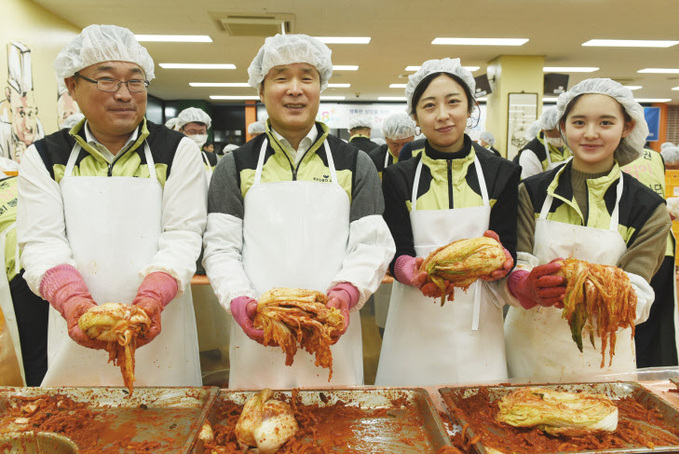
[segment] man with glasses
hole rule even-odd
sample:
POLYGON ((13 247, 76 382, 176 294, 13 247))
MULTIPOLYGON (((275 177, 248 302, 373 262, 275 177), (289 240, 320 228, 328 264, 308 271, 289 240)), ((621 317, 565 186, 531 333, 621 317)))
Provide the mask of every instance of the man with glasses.
POLYGON ((27 151, 20 170, 18 241, 23 250, 21 260, 29 287, 51 304, 48 338, 48 370, 41 386, 123 385, 121 374, 108 361, 105 341, 90 338, 77 325, 81 315, 100 304, 112 302, 134 305, 146 312, 152 323, 136 337, 136 384, 143 386, 196 386, 201 384, 196 327, 189 285, 201 247, 201 238, 206 222, 206 196, 205 172, 197 145, 186 136, 145 120, 147 88, 154 75, 154 61, 129 30, 111 25, 91 25, 62 49, 54 62, 58 78, 62 79, 87 120, 70 130, 61 130, 33 144, 27 151))

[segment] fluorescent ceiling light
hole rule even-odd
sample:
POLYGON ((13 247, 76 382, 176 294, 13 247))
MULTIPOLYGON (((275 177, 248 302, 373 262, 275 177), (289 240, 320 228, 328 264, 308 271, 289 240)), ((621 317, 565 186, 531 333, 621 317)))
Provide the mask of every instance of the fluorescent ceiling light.
POLYGON ((173 35, 139 34, 140 35, 135 34, 136 41, 145 42, 189 42, 193 43, 198 42, 210 43, 213 42, 209 35, 173 35))
POLYGON ((387 96, 383 96, 376 99, 379 101, 407 101, 407 98, 405 97, 399 97, 387 96))
POLYGON ((389 85, 389 88, 405 88, 407 85, 408 84, 394 83, 389 85))
POLYGON ((643 86, 635 85, 624 85, 624 87, 632 91, 637 90, 643 88, 643 86))
POLYGON ((159 63, 159 67, 167 69, 236 69, 236 66, 232 64, 206 64, 184 63, 159 63))
POLYGON ((587 73, 596 71, 601 68, 595 67, 544 67, 542 72, 559 72, 574 73, 578 72, 587 73))
POLYGON ((210 99, 219 100, 258 100, 261 99, 257 96, 243 96, 221 95, 210 95, 210 99))
POLYGON ((317 37, 315 38, 326 44, 366 44, 370 43, 371 37, 317 37))
POLYGON ((251 86, 247 83, 242 82, 240 83, 207 83, 191 82, 188 84, 192 87, 207 87, 220 88, 218 87, 226 88, 249 87, 251 86))
POLYGON ((674 86, 671 90, 675 91, 679 91, 679 86, 675 87, 674 86))
POLYGON ((672 101, 672 99, 670 98, 635 98, 635 100, 639 103, 664 103, 672 101))
POLYGON ((487 97, 480 97, 482 98, 477 98, 476 101, 479 102, 487 102, 487 97))
POLYGON ((592 39, 582 44, 582 46, 609 47, 649 47, 664 48, 671 47, 679 43, 679 41, 648 40, 628 40, 606 39, 592 39))
POLYGON ((328 86, 328 88, 348 88, 352 85, 348 83, 329 83, 328 86))
MULTIPOLYGON (((422 67, 420 66, 407 66, 405 69, 405 71, 417 71, 422 67)), ((472 72, 473 72, 479 69, 481 67, 477 66, 464 66, 462 67, 472 72)))
POLYGON ((679 69, 675 68, 647 68, 637 71, 639 73, 645 73, 666 74, 679 74, 679 69))
POLYGON ((333 65, 333 69, 334 71, 337 70, 339 71, 343 70, 350 71, 354 71, 358 70, 359 66, 357 65, 333 65))
POLYGON ((470 45, 493 46, 520 46, 529 41, 529 39, 519 38, 449 38, 437 37, 432 42, 432 44, 439 45, 470 45))
POLYGON ((320 100, 322 101, 341 100, 345 100, 346 98, 346 96, 320 96, 320 100))
POLYGON ((546 103, 556 103, 558 98, 559 97, 543 97, 542 101, 546 103))

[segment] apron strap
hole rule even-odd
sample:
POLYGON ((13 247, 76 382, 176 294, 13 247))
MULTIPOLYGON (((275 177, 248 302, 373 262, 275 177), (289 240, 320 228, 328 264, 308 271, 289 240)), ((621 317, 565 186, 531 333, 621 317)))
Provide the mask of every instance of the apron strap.
POLYGON ((616 188, 616 202, 613 211, 611 215, 611 219, 610 223, 609 230, 616 232, 618 231, 619 221, 619 205, 621 198, 623 190, 623 174, 621 170, 619 181, 616 188))
POLYGON ((389 162, 389 158, 390 152, 388 146, 385 154, 384 167, 385 168, 387 167, 389 162))
POLYGON ((417 194, 419 183, 423 162, 422 158, 421 158, 416 169, 413 185, 411 197, 411 204, 412 208, 411 211, 415 211, 417 203, 417 194))
MULTIPOLYGON (((553 197, 548 193, 545 199, 541 208, 539 219, 547 219, 547 215, 548 215, 552 205, 553 197)), ((560 178, 566 166, 563 166, 557 173, 555 179, 560 178)))
MULTIPOLYGON (((68 177, 72 176, 72 171, 74 167, 80 151, 82 147, 76 142, 73 147, 66 166, 64 173, 64 177, 68 177)), ((147 141, 144 141, 144 152, 147 163, 149 174, 149 178, 157 180, 157 175, 155 171, 155 167, 153 158, 147 141)))
POLYGON ((545 152, 546 152, 547 164, 547 169, 549 169, 552 163, 551 159, 549 146, 546 135, 543 135, 545 152))
MULTIPOLYGON (((257 166, 254 178, 253 185, 261 183, 261 177, 264 160, 268 142, 265 138, 260 149, 257 166)), ((339 186, 339 184, 335 167, 334 162, 327 139, 323 143, 325 151, 332 182, 339 186)))

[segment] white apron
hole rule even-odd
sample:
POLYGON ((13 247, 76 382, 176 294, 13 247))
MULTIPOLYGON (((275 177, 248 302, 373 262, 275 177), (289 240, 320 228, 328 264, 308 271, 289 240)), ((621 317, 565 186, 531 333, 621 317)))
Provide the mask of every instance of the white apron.
MULTIPOLYGON (((95 302, 99 304, 110 302, 131 304, 143 279, 139 271, 156 255, 161 229, 161 207, 163 190, 157 179, 152 156, 147 143, 144 150, 151 178, 72 176, 72 170, 81 147, 75 144, 60 184, 63 198, 66 232, 77 268, 82 275, 95 302)), ((187 285, 186 291, 167 305, 162 314, 160 334, 150 343, 136 350, 135 386, 201 386, 201 378, 195 320, 190 289, 187 285)), ((48 336, 48 370, 41 386, 123 386, 123 381, 119 368, 109 364, 107 352, 81 347, 69 337, 65 321, 55 309, 50 308, 48 336)))
MULTIPOLYGON (((483 280, 476 281, 466 292, 456 287, 453 303, 449 301, 441 308, 438 299, 424 296, 419 289, 394 281, 375 384, 381 386, 421 386, 501 380, 507 378, 503 331, 503 310, 491 302, 490 295, 483 280)), ((478 158, 475 156, 475 167, 483 198, 483 206, 442 210, 416 211, 417 191, 422 165, 420 160, 415 176, 410 217, 413 233, 416 255, 423 258, 436 249, 455 240, 482 236, 488 228, 491 209, 485 181, 478 158)))
MULTIPOLYGON (((303 288, 326 292, 332 280, 340 270, 345 257, 349 233, 349 198, 338 182, 333 160, 327 140, 324 144, 332 184, 309 181, 289 181, 261 184, 261 174, 268 141, 264 140, 261 148, 253 185, 244 198, 245 212, 243 226, 243 267, 257 296, 275 287, 303 288)), ((361 327, 359 312, 353 311, 348 331, 331 347, 333 363, 333 378, 328 382, 328 370, 314 365, 315 359, 304 350, 298 349, 292 366, 285 366, 285 355, 279 347, 265 347, 247 337, 240 326, 234 320, 231 327, 229 388, 278 388, 359 385, 363 383, 361 327)))
MULTIPOLYGON (((583 331, 583 354, 573 340, 567 320, 562 318, 563 309, 537 306, 529 310, 513 307, 509 308, 505 325, 506 346, 510 376, 514 378, 526 378, 536 381, 566 381, 581 377, 633 370, 636 366, 634 346, 630 328, 618 330, 612 366, 608 367, 609 357, 607 348, 605 368, 600 368, 602 356, 600 338, 594 337, 595 347, 590 343, 588 331, 583 331)), ((536 223, 533 255, 543 264, 559 257, 571 257, 599 264, 615 266, 628 247, 618 231, 619 213, 619 203, 623 188, 622 175, 618 184, 616 205, 611 217, 609 229, 600 229, 547 220, 553 197, 547 195, 536 223)))
MULTIPOLYGON (((8 280, 6 272, 0 272, 0 309, 3 311, 0 317, 4 317, 4 325, 0 330, 0 385, 5 386, 25 386, 25 378, 19 333, 8 280)), ((12 224, 0 234, 0 253, 4 263, 4 257, 6 241, 6 237, 9 231, 15 228, 16 224, 12 224)), ((15 257, 15 269, 17 276, 20 270, 19 263, 18 245, 15 257)))

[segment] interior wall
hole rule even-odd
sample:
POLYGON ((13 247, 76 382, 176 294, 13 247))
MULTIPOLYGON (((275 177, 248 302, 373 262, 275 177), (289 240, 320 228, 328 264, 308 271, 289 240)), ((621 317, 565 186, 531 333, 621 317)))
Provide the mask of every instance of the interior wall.
POLYGON ((46 135, 57 130, 57 83, 53 63, 58 53, 64 45, 80 32, 79 28, 55 16, 48 11, 27 0, 2 0, 2 8, 0 14, 0 43, 2 44, 0 52, 0 101, 6 99, 5 91, 8 85, 7 47, 10 42, 20 42, 31 49, 31 62, 35 97, 38 108, 38 116, 46 135))

